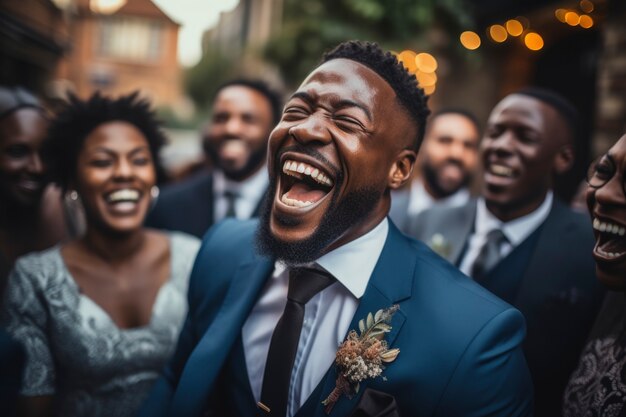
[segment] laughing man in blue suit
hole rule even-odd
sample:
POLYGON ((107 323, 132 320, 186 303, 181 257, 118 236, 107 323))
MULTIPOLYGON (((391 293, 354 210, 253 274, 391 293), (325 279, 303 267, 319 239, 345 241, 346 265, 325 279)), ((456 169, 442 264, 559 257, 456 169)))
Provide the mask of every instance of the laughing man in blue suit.
POLYGON ((387 218, 391 192, 410 178, 428 112, 423 91, 391 54, 383 52, 376 44, 350 41, 336 47, 307 78, 286 104, 281 121, 270 136, 268 158, 270 188, 265 210, 260 221, 226 221, 212 228, 206 235, 191 276, 189 291, 189 313, 174 356, 142 409, 142 416, 349 416, 529 416, 532 410, 532 386, 520 346, 526 333, 522 314, 480 287, 420 243, 403 236, 387 218), (335 366, 336 351, 350 330, 375 347, 375 355, 350 349, 357 345, 344 342, 342 352, 353 352, 348 366, 335 366), (374 325, 385 342, 380 344, 364 329, 374 325), (319 282, 325 282, 307 296, 301 295, 319 282))

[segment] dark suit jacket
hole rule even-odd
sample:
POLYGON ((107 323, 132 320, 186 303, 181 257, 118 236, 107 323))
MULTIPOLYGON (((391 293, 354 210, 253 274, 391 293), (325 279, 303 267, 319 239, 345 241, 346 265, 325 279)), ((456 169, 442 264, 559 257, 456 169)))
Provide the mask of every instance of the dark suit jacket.
MULTIPOLYGON (((591 254, 594 243, 594 238, 588 217, 573 211, 556 199, 548 216, 543 224, 494 268, 483 283, 485 287, 516 307, 524 314, 527 322, 528 334, 524 345, 524 349, 535 387, 535 417, 560 415, 563 392, 569 376, 574 369, 588 333, 600 306, 604 291, 595 278, 595 265, 591 254), (528 253, 520 264, 518 249, 528 253), (514 287, 508 285, 507 280, 515 280, 514 287)), ((460 264, 469 238, 472 234, 476 211, 476 199, 463 207, 424 211, 411 224, 410 235, 427 243, 455 265, 460 264)))
MULTIPOLYGON (((181 231, 201 238, 214 223, 213 177, 211 173, 201 172, 182 182, 165 187, 160 194, 155 205, 146 218, 145 226, 161 229, 181 231)), ((262 202, 260 201, 252 216, 257 217, 262 202)))
MULTIPOLYGON (((400 348, 400 355, 383 371, 386 381, 381 378, 362 382, 359 393, 351 400, 343 396, 332 409, 331 416, 349 416, 368 388, 393 395, 402 416, 526 416, 531 414, 532 389, 521 346, 525 334, 523 317, 520 313, 467 278, 421 243, 407 238, 391 224, 388 237, 349 329, 357 329, 358 320, 379 309, 398 304, 400 309, 393 317, 391 332, 386 335, 389 346, 400 348)), ((190 279, 189 296, 189 313, 173 358, 156 384, 140 415, 145 416, 199 416, 208 408, 218 408, 217 415, 255 415, 255 405, 248 382, 241 343, 241 329, 261 290, 273 271, 274 260, 257 256, 252 249, 257 221, 242 222, 229 220, 214 226, 205 237, 190 279), (214 397, 220 389, 230 390, 230 395, 214 397)), ((321 402, 334 388, 337 370, 332 366, 296 416, 325 416, 321 402)))
POLYGON ((10 417, 15 415, 15 407, 21 384, 23 370, 25 363, 25 354, 21 345, 14 341, 9 336, 4 330, 0 329, 0 415, 10 417))

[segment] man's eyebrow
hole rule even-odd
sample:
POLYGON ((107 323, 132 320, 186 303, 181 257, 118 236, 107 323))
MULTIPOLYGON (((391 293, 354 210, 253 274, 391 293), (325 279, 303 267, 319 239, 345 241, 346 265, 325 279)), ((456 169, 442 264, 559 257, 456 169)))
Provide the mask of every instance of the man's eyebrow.
POLYGON ((339 101, 338 106, 340 108, 352 107, 356 107, 362 110, 366 115, 369 121, 372 119, 370 110, 364 105, 358 102, 352 100, 346 99, 339 101))
MULTIPOLYGON (((366 106, 358 102, 352 100, 346 99, 338 101, 337 106, 339 108, 356 107, 362 110, 366 115, 369 121, 373 120, 372 119, 371 112, 366 106)), ((304 101, 311 106, 314 105, 314 101, 311 95, 304 91, 294 92, 290 99, 298 98, 304 101)))
POLYGON ((313 98, 307 93, 303 91, 299 91, 297 92, 296 92, 291 96, 289 100, 291 100, 295 98, 298 98, 304 101, 308 104, 312 106, 314 104, 313 102, 313 98))

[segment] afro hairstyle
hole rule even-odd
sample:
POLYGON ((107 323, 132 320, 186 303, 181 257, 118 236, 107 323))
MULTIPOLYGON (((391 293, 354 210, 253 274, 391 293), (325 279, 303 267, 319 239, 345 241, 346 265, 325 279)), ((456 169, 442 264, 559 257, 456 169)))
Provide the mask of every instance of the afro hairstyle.
POLYGON ((146 139, 151 153, 157 177, 157 182, 162 181, 165 177, 163 168, 159 161, 159 153, 161 148, 166 142, 166 138, 163 132, 149 101, 139 96, 140 92, 136 91, 115 99, 103 95, 99 92, 94 93, 88 100, 82 100, 73 94, 69 94, 69 99, 52 121, 43 150, 45 161, 49 167, 51 179, 65 191, 76 178, 78 157, 86 139, 97 127, 110 122, 126 122, 137 128, 146 139))

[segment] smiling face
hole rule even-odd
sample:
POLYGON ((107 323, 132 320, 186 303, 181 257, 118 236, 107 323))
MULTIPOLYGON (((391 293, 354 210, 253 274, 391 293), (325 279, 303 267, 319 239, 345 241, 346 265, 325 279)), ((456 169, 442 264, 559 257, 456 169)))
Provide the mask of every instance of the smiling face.
POLYGON ((456 113, 445 113, 439 115, 430 122, 420 153, 422 160, 422 170, 427 190, 436 199, 444 198, 455 193, 463 187, 467 186, 478 163, 478 145, 480 138, 476 125, 464 115, 456 113))
POLYGON ((110 233, 126 233, 134 231, 141 227, 151 201, 150 190, 155 185, 156 177, 153 161, 146 138, 135 126, 126 122, 114 121, 100 125, 87 136, 79 153, 77 162, 75 186, 84 204, 89 229, 94 228, 110 233))
POLYGON ((366 66, 347 59, 334 59, 325 63, 312 72, 285 106, 282 119, 270 136, 268 159, 271 192, 266 213, 263 217, 261 238, 270 237, 274 246, 287 248, 274 255, 288 262, 302 263, 314 260, 323 254, 364 234, 374 227, 386 216, 390 204, 389 189, 398 187, 410 176, 416 153, 409 149, 416 134, 416 128, 404 108, 397 102, 395 93, 385 80, 366 66))
POLYGON ((0 120, 0 194, 2 199, 24 208, 36 206, 40 200, 45 185, 44 176, 44 169, 41 158, 40 149, 46 134, 48 123, 38 109, 24 108, 16 111, 0 120))
POLYGON ((494 109, 489 118, 486 131, 481 146, 484 169, 483 195, 491 212, 502 221, 508 221, 520 217, 533 211, 542 203, 548 190, 552 187, 553 175, 562 173, 568 170, 573 160, 573 154, 567 133, 569 128, 556 109, 537 99, 529 96, 514 94, 503 99, 494 109))
POLYGON ((272 110, 270 102, 263 94, 249 87, 241 85, 232 85, 224 88, 218 93, 213 106, 213 114, 211 122, 205 131, 205 147, 215 164, 224 172, 226 176, 234 180, 242 180, 254 174, 262 165, 265 160, 267 140, 272 127, 272 110))
POLYGON ((616 144, 591 167, 588 176, 589 185, 586 195, 589 211, 592 218, 596 242, 593 253, 596 264, 597 277, 604 284, 613 290, 626 291, 626 197, 625 193, 626 163, 626 136, 624 134, 616 144))

